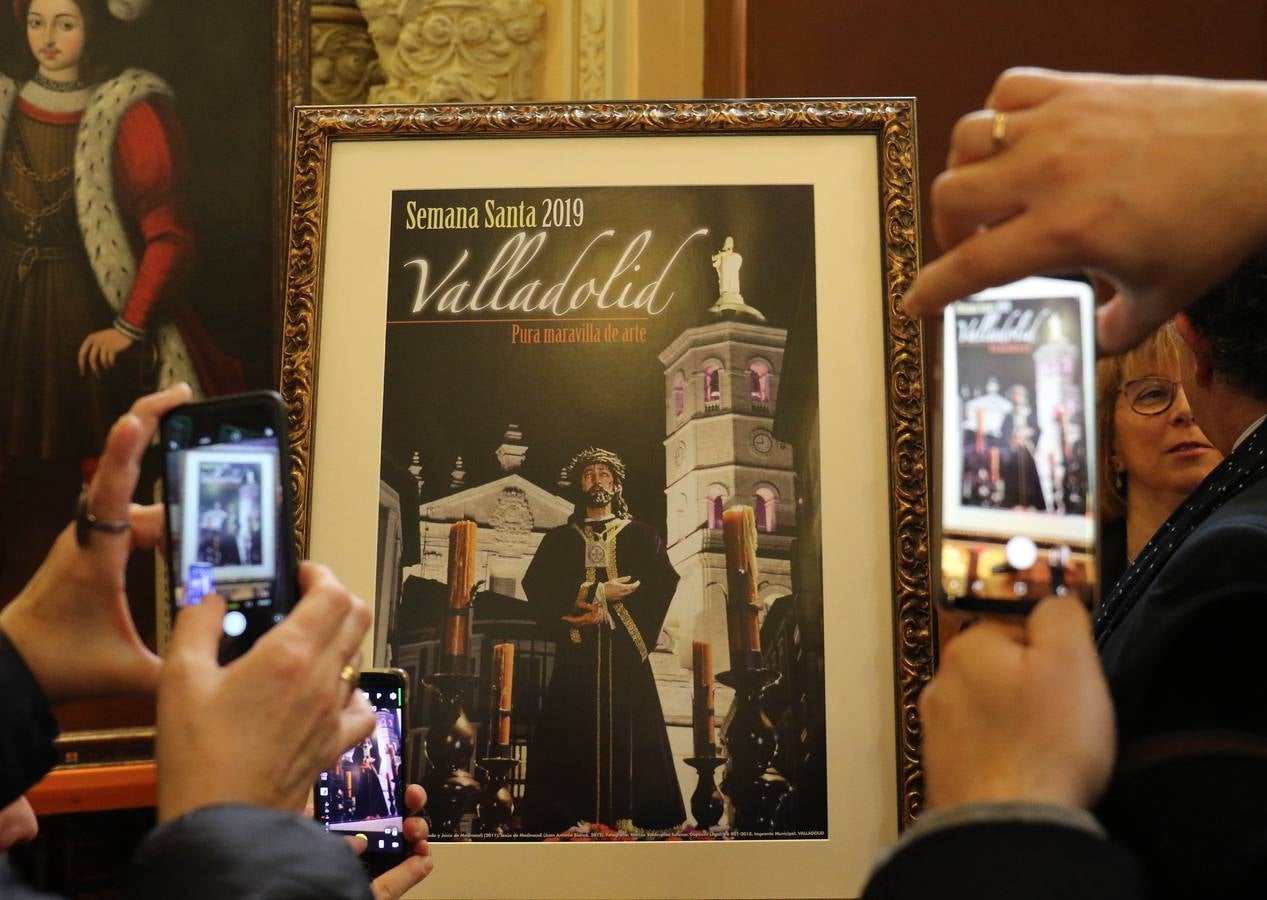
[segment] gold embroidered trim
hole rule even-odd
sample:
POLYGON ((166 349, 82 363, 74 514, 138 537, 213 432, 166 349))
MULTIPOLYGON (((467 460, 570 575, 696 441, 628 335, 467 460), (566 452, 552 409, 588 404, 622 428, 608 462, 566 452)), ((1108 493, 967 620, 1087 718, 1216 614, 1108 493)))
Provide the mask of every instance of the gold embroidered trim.
POLYGON ((573 644, 581 644, 582 638, 579 629, 575 627, 571 627, 569 630, 569 638, 573 644))
POLYGON ((610 605, 629 633, 640 656, 640 661, 646 661, 648 657, 648 652, 640 632, 623 602, 613 601, 610 605))

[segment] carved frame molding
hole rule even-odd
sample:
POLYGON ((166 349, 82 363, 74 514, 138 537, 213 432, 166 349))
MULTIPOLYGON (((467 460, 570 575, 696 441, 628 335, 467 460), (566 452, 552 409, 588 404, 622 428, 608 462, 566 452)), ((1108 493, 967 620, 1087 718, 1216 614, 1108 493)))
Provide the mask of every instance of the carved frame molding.
POLYGON ((913 99, 832 99, 662 103, 336 107, 307 107, 296 110, 288 278, 286 287, 281 392, 288 405, 299 547, 307 551, 312 491, 311 480, 323 254, 322 227, 326 207, 331 143, 340 139, 460 138, 464 136, 617 136, 637 134, 666 134, 835 132, 873 134, 878 138, 886 345, 894 641, 898 817, 901 828, 911 823, 923 804, 923 777, 920 753, 921 730, 916 700, 924 684, 931 678, 934 659, 931 596, 929 493, 929 436, 925 410, 927 385, 923 363, 923 326, 905 315, 899 303, 919 268, 916 148, 913 99))

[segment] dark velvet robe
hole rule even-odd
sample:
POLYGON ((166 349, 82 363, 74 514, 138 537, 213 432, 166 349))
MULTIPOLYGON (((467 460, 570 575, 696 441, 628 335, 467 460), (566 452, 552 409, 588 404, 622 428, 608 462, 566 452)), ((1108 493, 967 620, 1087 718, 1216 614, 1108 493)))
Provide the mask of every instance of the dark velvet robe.
POLYGON ((558 833, 582 821, 613 826, 626 818, 642 829, 677 828, 686 818, 649 658, 678 581, 659 535, 650 526, 629 520, 608 520, 594 529, 605 548, 604 565, 586 565, 584 531, 594 526, 566 524, 547 533, 522 580, 531 610, 545 636, 555 641, 557 648, 553 673, 529 747, 524 806, 525 828, 531 832, 558 833), (560 619, 573 613, 578 597, 590 601, 599 582, 631 575, 641 586, 621 601, 608 602, 615 628, 603 624, 574 629, 560 619))

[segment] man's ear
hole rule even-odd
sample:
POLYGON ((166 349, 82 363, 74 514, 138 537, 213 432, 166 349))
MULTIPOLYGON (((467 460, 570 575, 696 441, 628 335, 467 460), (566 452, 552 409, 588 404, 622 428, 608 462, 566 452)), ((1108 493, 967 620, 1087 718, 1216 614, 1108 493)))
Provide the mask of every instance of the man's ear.
POLYGON ((1194 360, 1196 384, 1202 387, 1209 387, 1214 378, 1211 349, 1211 341, 1199 331, 1186 313, 1181 312, 1176 315, 1174 320, 1176 328, 1184 342, 1192 353, 1194 360))

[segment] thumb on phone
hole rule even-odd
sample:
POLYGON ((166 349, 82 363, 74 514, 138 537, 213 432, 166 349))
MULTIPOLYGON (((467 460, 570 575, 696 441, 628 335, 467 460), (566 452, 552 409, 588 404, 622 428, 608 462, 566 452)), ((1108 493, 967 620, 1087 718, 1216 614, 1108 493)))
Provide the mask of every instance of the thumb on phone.
POLYGON ((181 664, 194 667, 204 666, 208 664, 217 665, 217 657, 225 613, 225 600, 219 595, 214 593, 205 596, 199 604, 187 606, 178 614, 172 636, 168 657, 173 661, 179 660, 181 664))

